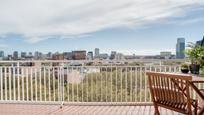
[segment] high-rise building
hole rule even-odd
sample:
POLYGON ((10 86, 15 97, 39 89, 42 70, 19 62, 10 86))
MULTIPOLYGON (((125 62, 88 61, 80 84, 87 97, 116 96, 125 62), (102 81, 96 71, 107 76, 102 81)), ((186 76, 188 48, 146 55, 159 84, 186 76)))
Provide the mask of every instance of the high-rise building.
POLYGON ((184 54, 185 48, 185 38, 179 38, 177 39, 176 50, 176 58, 179 59, 184 59, 185 57, 185 52, 184 54))
POLYGON ((93 52, 91 51, 90 50, 87 54, 87 60, 93 60, 93 52))
POLYGON ((44 54, 41 52, 39 52, 39 59, 41 59, 45 58, 44 54))
POLYGON ((110 59, 113 60, 111 59, 115 59, 117 52, 115 51, 111 51, 110 59))
POLYGON ((34 54, 34 59, 38 59, 38 53, 37 50, 34 54))
POLYGON ((0 58, 4 58, 4 51, 0 51, 0 58))
POLYGON ((50 52, 48 52, 46 56, 47 60, 48 59, 52 58, 52 53, 50 52))
POLYGON ((21 58, 26 58, 26 52, 21 52, 21 58))
POLYGON ((28 56, 31 57, 33 56, 31 51, 30 53, 29 51, 28 56))
POLYGON ((95 48, 95 58, 98 58, 100 54, 100 52, 99 48, 95 48))
POLYGON ((18 59, 18 51, 14 51, 13 54, 13 59, 16 60, 18 59))
POLYGON ((39 59, 41 58, 42 54, 41 52, 36 51, 34 54, 34 59, 38 60, 39 59))

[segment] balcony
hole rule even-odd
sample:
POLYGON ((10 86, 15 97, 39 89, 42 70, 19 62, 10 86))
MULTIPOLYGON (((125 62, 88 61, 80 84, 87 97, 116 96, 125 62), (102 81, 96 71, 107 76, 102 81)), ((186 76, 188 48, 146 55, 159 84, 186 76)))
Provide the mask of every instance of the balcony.
MULTIPOLYGON (((43 61, 40 65, 32 66, 21 66, 20 62, 5 62, 7 63, 0 67, 0 113, 3 114, 51 114, 85 114, 83 115, 92 114, 99 114, 103 115, 116 114, 138 114, 151 115, 154 113, 154 109, 152 105, 149 89, 147 83, 147 77, 145 77, 145 71, 170 72, 179 72, 180 70, 179 66, 112 66, 74 66, 66 65, 64 61, 57 64, 46 65, 43 61)), ((162 114, 177 114, 177 113, 161 108, 162 114)), ((192 96, 196 99, 196 94, 192 91, 192 96)), ((199 87, 204 87, 204 84, 199 84, 199 87)))
MULTIPOLYGON (((0 104, 0 111, 1 115, 44 115, 153 115, 154 113, 154 107, 152 106, 137 106, 139 105, 131 106, 126 105, 120 106, 115 105, 113 106, 108 106, 94 105, 86 106, 76 105, 74 106, 66 105, 61 109, 60 110, 59 105, 55 105, 51 104, 47 105, 40 104, 0 104)), ((165 109, 161 109, 161 115, 181 115, 179 114, 165 109)))

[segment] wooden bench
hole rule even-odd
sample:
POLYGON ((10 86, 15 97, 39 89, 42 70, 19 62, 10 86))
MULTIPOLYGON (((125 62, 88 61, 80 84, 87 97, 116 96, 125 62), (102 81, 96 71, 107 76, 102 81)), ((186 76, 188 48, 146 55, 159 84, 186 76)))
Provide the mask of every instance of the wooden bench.
POLYGON ((171 74, 155 72, 146 72, 146 73, 148 77, 149 85, 152 99, 155 109, 155 115, 160 115, 158 108, 159 106, 162 107, 181 113, 189 115, 195 114, 196 115, 197 113, 197 100, 194 100, 190 98, 190 87, 189 80, 192 80, 192 76, 184 75, 171 74))

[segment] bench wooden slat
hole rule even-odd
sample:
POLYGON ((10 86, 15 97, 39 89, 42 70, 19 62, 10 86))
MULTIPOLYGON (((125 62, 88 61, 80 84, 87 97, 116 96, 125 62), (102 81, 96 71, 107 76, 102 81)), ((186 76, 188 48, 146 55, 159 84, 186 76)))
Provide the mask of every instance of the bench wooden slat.
POLYGON ((186 75, 187 76, 184 75, 170 74, 158 72, 146 72, 147 76, 148 76, 149 86, 151 94, 155 109, 155 114, 160 114, 158 109, 158 105, 159 106, 176 111, 184 114, 191 115, 192 115, 192 109, 194 106, 195 110, 194 112, 196 115, 197 111, 197 103, 193 101, 190 97, 190 91, 189 80, 192 80, 192 76, 186 75))

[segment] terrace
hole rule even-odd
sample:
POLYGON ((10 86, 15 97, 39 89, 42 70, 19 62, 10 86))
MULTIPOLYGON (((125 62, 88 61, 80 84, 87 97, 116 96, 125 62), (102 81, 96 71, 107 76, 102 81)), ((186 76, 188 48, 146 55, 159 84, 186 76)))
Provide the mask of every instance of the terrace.
MULTIPOLYGON (((118 65, 102 66, 73 66, 64 61, 60 62, 53 61, 47 62, 43 61, 39 64, 35 64, 35 66, 25 66, 25 62, 14 61, 12 62, 0 62, 4 66, 0 66, 0 113, 3 114, 70 114, 102 114, 100 115, 109 114, 120 114, 125 115, 134 114, 152 115, 154 111, 147 82, 147 78, 145 74, 146 71, 167 72, 180 72, 180 66, 122 66, 118 65)), ((161 109, 161 114, 179 114, 169 110, 161 109)), ((192 92, 192 97, 197 98, 196 92, 192 92)), ((198 84, 198 87, 203 88, 204 84, 198 84)))

